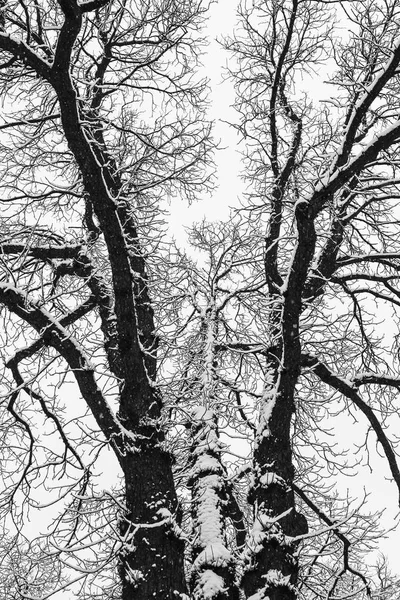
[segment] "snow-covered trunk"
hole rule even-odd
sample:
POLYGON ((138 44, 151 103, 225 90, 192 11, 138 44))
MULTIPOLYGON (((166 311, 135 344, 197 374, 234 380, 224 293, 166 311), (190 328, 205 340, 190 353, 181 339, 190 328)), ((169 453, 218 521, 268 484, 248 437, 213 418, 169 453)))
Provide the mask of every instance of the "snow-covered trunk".
POLYGON ((218 437, 216 419, 212 411, 199 406, 192 412, 191 431, 191 468, 189 479, 192 497, 193 543, 192 552, 192 563, 190 585, 194 600, 238 600, 238 588, 235 582, 236 569, 234 556, 227 547, 226 532, 226 514, 229 502, 226 486, 226 473, 221 461, 221 443, 218 437))
POLYGON ((217 386, 215 347, 218 328, 218 314, 213 296, 203 314, 202 325, 202 333, 203 346, 200 367, 201 389, 201 404, 192 410, 190 426, 190 469, 188 481, 192 497, 192 514, 193 540, 190 585, 194 600, 236 600, 238 596, 238 589, 235 585, 235 560, 227 546, 226 531, 226 518, 229 505, 229 498, 226 481, 226 472, 221 459, 223 445, 218 437, 217 419, 213 410, 218 397, 217 386))
POLYGON ((123 542, 119 557, 119 570, 122 586, 122 600, 148 600, 152 598, 166 600, 178 600, 185 597, 186 587, 183 562, 184 548, 177 517, 178 505, 172 474, 170 454, 163 449, 163 439, 161 433, 149 426, 142 428, 140 434, 136 433, 134 446, 131 453, 129 450, 123 460, 125 481, 125 496, 126 512, 122 517, 120 523, 120 532, 123 542))
POLYGON ((298 569, 296 554, 297 543, 293 542, 293 537, 307 533, 307 524, 305 518, 296 512, 292 485, 294 474, 290 438, 293 398, 282 379, 286 376, 281 373, 275 373, 276 382, 264 394, 263 405, 253 463, 253 485, 248 498, 254 507, 255 517, 253 527, 249 535, 243 557, 244 576, 241 582, 247 598, 254 600, 295 600, 298 569))
MULTIPOLYGON (((285 278, 280 286, 274 288, 280 292, 275 295, 279 309, 275 311, 271 328, 277 343, 269 358, 269 375, 261 405, 259 426, 254 454, 253 469, 254 483, 248 498, 254 507, 255 520, 244 554, 244 572, 242 583, 247 599, 258 600, 295 600, 297 596, 296 589, 298 574, 298 566, 296 554, 298 543, 292 539, 308 532, 306 518, 296 511, 292 486, 294 473, 291 444, 291 422, 295 407, 295 390, 301 369, 301 348, 299 325, 302 308, 302 294, 315 247, 314 209, 304 201, 296 205, 297 241, 292 253, 292 259, 285 278)), ((274 286, 270 285, 270 293, 273 298, 274 286)))

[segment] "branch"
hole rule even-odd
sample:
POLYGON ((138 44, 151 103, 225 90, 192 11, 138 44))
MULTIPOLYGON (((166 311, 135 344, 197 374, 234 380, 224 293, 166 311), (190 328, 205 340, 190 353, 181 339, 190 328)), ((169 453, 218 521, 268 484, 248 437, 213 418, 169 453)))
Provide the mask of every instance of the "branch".
MULTIPOLYGON (((357 392, 354 386, 363 384, 363 376, 361 376, 361 383, 355 383, 342 378, 333 372, 324 364, 320 362, 317 358, 305 353, 302 357, 302 365, 311 368, 315 374, 319 377, 319 379, 351 400, 367 418, 376 435, 378 440, 381 444, 387 459, 394 480, 399 490, 399 506, 400 504, 400 473, 395 454, 391 445, 383 430, 382 426, 371 407, 366 404, 361 398, 357 392)), ((382 384, 384 379, 394 381, 389 378, 382 378, 376 377, 374 381, 367 381, 370 383, 378 383, 380 378, 382 384)), ((365 375, 366 378, 373 377, 370 375, 365 375)), ((394 383, 386 384, 384 385, 391 385, 394 383)))
MULTIPOLYGON (((97 304, 95 296, 90 296, 84 303, 64 317, 59 320, 60 325, 63 327, 70 325, 82 317, 95 308, 97 304)), ((6 362, 6 367, 11 369, 21 361, 32 356, 42 348, 46 344, 42 336, 40 338, 31 344, 31 345, 16 352, 14 356, 6 362)))
POLYGON ((35 118, 29 119, 7 123, 0 125, 0 130, 2 130, 13 127, 28 125, 42 124, 43 123, 50 120, 55 120, 60 118, 60 114, 59 113, 51 115, 35 118))
POLYGON ((280 51, 275 73, 271 89, 271 95, 269 104, 270 116, 269 114, 270 124, 271 146, 271 164, 275 178, 278 178, 280 174, 278 150, 278 135, 277 128, 276 107, 279 91, 283 89, 282 73, 285 61, 290 48, 291 43, 295 26, 298 7, 298 0, 293 0, 292 8, 287 26, 287 35, 281 51, 280 51))
POLYGON ((271 295, 277 292, 278 288, 284 283, 279 271, 278 264, 278 249, 282 223, 283 204, 282 200, 288 182, 293 169, 297 152, 300 144, 302 131, 302 121, 291 108, 284 93, 285 79, 282 73, 294 33, 299 1, 293 0, 292 8, 287 25, 286 39, 280 52, 271 88, 271 93, 269 105, 269 119, 271 156, 270 160, 275 182, 271 196, 271 212, 267 234, 265 238, 265 246, 264 265, 266 281, 271 295), (294 125, 294 132, 289 155, 283 168, 279 166, 278 134, 277 119, 277 104, 279 96, 285 112, 294 125))
MULTIPOLYGON (((331 279, 332 283, 335 283, 341 286, 346 293, 355 301, 357 296, 363 294, 367 294, 371 295, 375 298, 383 300, 395 305, 400 306, 400 301, 390 296, 384 294, 372 288, 364 287, 362 288, 352 289, 348 286, 343 278, 335 278, 337 277, 331 279)), ((387 281, 386 282, 382 282, 385 286, 388 289, 394 294, 400 297, 399 292, 389 285, 387 281)))
MULTIPOLYGON (((121 407, 129 407, 128 411, 136 422, 148 411, 148 400, 154 396, 149 380, 155 379, 155 356, 157 341, 154 331, 153 312, 148 294, 145 264, 141 251, 136 227, 128 200, 121 197, 122 181, 112 157, 108 154, 104 140, 97 138, 92 144, 83 127, 80 105, 70 72, 72 50, 82 25, 82 12, 76 0, 58 0, 65 19, 58 37, 54 60, 52 66, 44 61, 24 43, 15 41, 5 34, 0 34, 0 47, 19 59, 51 84, 58 97, 62 125, 66 140, 80 170, 85 191, 92 205, 107 246, 112 274, 112 283, 114 291, 114 307, 123 375, 126 383, 121 390, 121 407), (132 396, 136 396, 136 403, 131 403, 132 396)), ((90 4, 85 9, 96 8, 99 4, 90 4)))
POLYGON ((231 350, 246 354, 260 354, 266 356, 277 351, 275 347, 267 347, 262 344, 239 342, 227 342, 229 343, 217 344, 216 343, 215 347, 216 352, 227 351, 231 350))
POLYGON ((63 65, 59 71, 54 66, 53 77, 53 84, 59 100, 62 124, 67 142, 80 170, 85 190, 92 205, 107 246, 112 274, 112 283, 114 291, 114 304, 121 362, 125 384, 121 392, 121 408, 129 406, 129 412, 134 420, 139 420, 148 410, 147 399, 154 394, 150 389, 149 378, 155 377, 155 360, 150 354, 154 349, 153 344, 147 341, 154 338, 154 326, 150 301, 148 297, 146 276, 143 257, 141 255, 136 227, 128 204, 120 194, 122 183, 117 172, 112 168, 113 160, 106 152, 101 144, 91 144, 82 127, 78 99, 67 68, 63 65), (139 339, 139 327, 146 339, 139 339), (131 401, 133 395, 136 395, 136 403, 131 401), (142 351, 143 347, 149 351, 147 355, 142 351))
POLYGON ((358 182, 358 178, 354 177, 347 185, 347 190, 342 193, 339 205, 337 211, 332 221, 329 234, 311 269, 311 273, 305 286, 303 293, 303 297, 309 302, 322 294, 324 290, 326 283, 339 267, 337 257, 343 240, 346 211, 346 204, 358 182))
POLYGON ((0 32, 0 49, 1 49, 9 53, 15 58, 21 61, 25 65, 34 70, 35 72, 46 80, 49 81, 51 73, 51 66, 32 50, 22 41, 17 41, 13 39, 8 35, 0 32))
POLYGON ((395 377, 377 375, 377 374, 367 372, 355 376, 352 380, 354 386, 359 387, 362 385, 370 384, 383 385, 393 387, 400 390, 400 379, 395 377))
POLYGON ((343 544, 343 562, 344 571, 348 571, 359 577, 364 583, 368 597, 371 597, 371 590, 368 582, 365 576, 361 573, 353 569, 349 564, 349 550, 351 546, 350 540, 335 526, 337 524, 329 518, 325 513, 320 510, 316 504, 305 494, 303 490, 294 483, 292 483, 292 487, 296 494, 303 500, 305 504, 315 512, 321 521, 322 521, 328 525, 336 536, 343 544))
POLYGON ((400 44, 396 44, 398 45, 392 50, 392 54, 390 58, 371 84, 367 86, 364 93, 358 101, 354 108, 353 113, 348 122, 347 129, 342 144, 342 150, 338 154, 334 166, 334 171, 345 165, 348 160, 351 151, 354 145, 355 137, 358 129, 361 124, 363 119, 372 103, 378 96, 384 87, 388 82, 396 73, 400 60, 400 44))
POLYGON ((80 457, 69 441, 57 416, 49 410, 44 400, 41 395, 35 392, 27 386, 17 366, 14 362, 10 368, 11 368, 14 379, 19 389, 23 389, 29 397, 38 400, 45 416, 53 421, 65 446, 66 450, 64 455, 64 459, 68 449, 74 457, 81 468, 86 469, 80 457))
POLYGON ((28 255, 43 260, 62 259, 77 258, 82 251, 82 245, 72 246, 73 245, 57 246, 47 246, 32 247, 22 244, 2 244, 0 247, 0 254, 15 254, 24 253, 28 255))
MULTIPOLYGON (((357 256, 344 256, 339 258, 337 262, 339 267, 366 262, 379 262, 384 260, 386 261, 391 259, 400 260, 400 253, 386 253, 375 253, 357 256)), ((393 265, 394 269, 398 267, 398 265, 393 265)))
POLYGON ((41 336, 45 344, 54 348, 67 363, 74 374, 80 390, 98 425, 106 437, 117 451, 117 457, 122 447, 122 435, 123 431, 116 420, 107 401, 98 386, 94 376, 93 368, 84 353, 79 344, 65 328, 47 311, 28 299, 22 291, 5 283, 0 283, 0 301, 12 312, 33 327, 41 336))
POLYGON ((237 390, 232 390, 235 396, 238 408, 238 411, 243 420, 253 431, 254 432, 256 432, 257 428, 248 418, 244 411, 242 406, 240 392, 237 390))
POLYGON ((325 204, 327 198, 331 196, 338 191, 350 181, 353 176, 357 175, 368 165, 375 161, 379 153, 389 148, 394 144, 400 141, 400 120, 397 120, 395 123, 389 126, 380 134, 375 136, 374 140, 363 150, 356 156, 348 161, 344 167, 334 170, 327 174, 316 187, 310 203, 312 207, 312 215, 315 217, 325 204))
POLYGON ((322 294, 326 283, 333 274, 338 269, 337 256, 338 252, 343 239, 344 230, 341 218, 338 216, 332 223, 330 234, 321 251, 316 262, 316 266, 312 267, 311 274, 304 288, 303 294, 303 298, 309 302, 322 294))
POLYGON ((72 50, 81 28, 82 22, 82 13, 76 1, 77 0, 57 0, 65 17, 65 20, 62 26, 58 37, 53 64, 51 69, 53 77, 56 78, 60 75, 69 71, 70 62, 72 50))
POLYGON ((85 2, 79 5, 79 7, 82 13, 91 12, 89 11, 97 10, 108 4, 112 0, 90 0, 87 2, 85 2))
POLYGON ((231 520, 233 524, 235 530, 236 544, 238 549, 243 548, 246 542, 247 530, 242 509, 239 505, 234 493, 233 486, 228 484, 226 486, 227 497, 228 496, 226 511, 228 516, 231 520))
MULTIPOLYGON (((29 439, 29 446, 28 459, 27 463, 24 468, 23 472, 10 497, 10 501, 12 501, 15 495, 17 490, 24 480, 26 481, 26 478, 33 462, 33 454, 34 444, 35 440, 29 424, 16 412, 14 406, 19 394, 19 390, 12 392, 10 400, 7 406, 7 409, 17 422, 21 425, 28 435, 29 439)), ((27 483, 28 487, 30 485, 27 483)))

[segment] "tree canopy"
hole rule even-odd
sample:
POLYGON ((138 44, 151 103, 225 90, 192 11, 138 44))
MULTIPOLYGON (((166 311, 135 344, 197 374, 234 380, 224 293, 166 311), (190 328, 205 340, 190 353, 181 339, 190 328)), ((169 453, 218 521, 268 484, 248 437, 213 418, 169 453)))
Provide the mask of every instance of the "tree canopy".
POLYGON ((0 192, 0 282, 2 378, 0 433, 1 463, 0 506, 2 537, 0 548, 0 596, 28 600, 55 598, 146 600, 338 600, 397 599, 400 579, 376 553, 385 526, 381 511, 369 512, 367 498, 343 493, 341 478, 378 465, 376 480, 389 478, 393 492, 386 504, 395 511, 400 493, 398 435, 400 263, 400 0, 240 0, 236 31, 221 41, 229 64, 225 72, 236 92, 232 128, 237 132, 242 161, 245 191, 226 221, 210 218, 191 226, 186 247, 173 239, 166 215, 215 191, 214 156, 221 151, 208 116, 210 92, 201 59, 207 50, 206 23, 212 4, 202 0, 8 0, 0 5, 0 192))

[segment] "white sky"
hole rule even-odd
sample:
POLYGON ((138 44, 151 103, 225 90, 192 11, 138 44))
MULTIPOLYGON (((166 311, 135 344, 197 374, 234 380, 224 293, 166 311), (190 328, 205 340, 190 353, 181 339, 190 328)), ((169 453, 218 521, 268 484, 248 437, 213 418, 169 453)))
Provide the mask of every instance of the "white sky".
POLYGON ((227 53, 216 40, 233 32, 237 20, 236 13, 237 2, 233 0, 220 0, 211 6, 207 32, 210 43, 207 53, 203 56, 204 70, 204 75, 210 79, 211 99, 211 105, 209 116, 215 122, 214 135, 215 139, 221 141, 221 150, 217 151, 215 157, 217 169, 216 186, 212 195, 204 197, 201 201, 188 206, 177 200, 176 205, 171 207, 171 215, 169 219, 171 230, 178 241, 184 242, 185 237, 184 228, 189 226, 194 222, 200 221, 205 217, 209 220, 228 218, 229 207, 237 205, 239 197, 245 186, 238 176, 242 168, 241 158, 237 147, 238 137, 234 129, 222 121, 235 121, 235 112, 231 107, 234 101, 234 91, 232 82, 224 80, 223 73, 227 60, 227 53))

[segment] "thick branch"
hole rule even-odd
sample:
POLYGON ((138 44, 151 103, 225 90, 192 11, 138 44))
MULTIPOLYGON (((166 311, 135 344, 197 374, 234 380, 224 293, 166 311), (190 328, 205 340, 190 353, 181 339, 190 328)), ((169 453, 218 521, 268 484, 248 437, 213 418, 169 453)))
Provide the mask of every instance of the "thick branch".
POLYGON ((335 170, 331 175, 327 175, 326 179, 317 185, 311 200, 312 212, 316 216, 325 204, 327 199, 346 185, 353 177, 357 175, 367 166, 374 162, 380 153, 388 149, 392 146, 400 141, 400 119, 392 125, 386 128, 381 134, 377 135, 369 145, 356 156, 347 162, 345 166, 340 169, 335 170))
POLYGON ((14 40, 8 35, 0 32, 0 48, 19 60, 25 65, 34 70, 35 72, 46 80, 49 80, 51 68, 49 64, 33 51, 22 40, 18 41, 14 40))
MULTIPOLYGON (((371 407, 364 402, 357 392, 354 386, 363 384, 363 376, 361 376, 361 381, 357 383, 349 382, 333 372, 324 364, 320 362, 317 358, 310 355, 302 355, 302 362, 303 366, 311 368, 315 374, 319 377, 319 379, 351 400, 367 418, 376 435, 379 442, 380 442, 386 456, 393 478, 399 490, 399 505, 400 503, 400 473, 396 457, 391 444, 385 434, 382 426, 371 407)), ((374 381, 364 381, 364 383, 384 383, 384 378, 375 377, 374 381)), ((365 379, 372 378, 369 374, 365 379)))
MULTIPOLYGON (((340 267, 355 264, 369 262, 378 262, 392 260, 400 260, 400 253, 387 253, 384 252, 380 253, 374 253, 357 256, 343 256, 338 259, 338 266, 340 267)), ((398 268, 398 264, 393 264, 393 268, 398 268)))
POLYGON ((59 102, 62 126, 70 149, 74 156, 82 176, 84 187, 97 218, 107 246, 112 274, 114 294, 114 304, 122 369, 125 382, 121 394, 121 406, 129 406, 130 415, 136 422, 146 413, 153 397, 149 379, 154 379, 156 340, 154 334, 153 314, 148 296, 145 268, 139 245, 137 233, 127 202, 120 194, 122 183, 113 160, 107 153, 103 140, 91 141, 84 128, 81 110, 70 72, 70 60, 72 49, 80 30, 82 20, 81 9, 75 0, 60 0, 60 5, 65 17, 58 39, 54 62, 51 68, 24 44, 13 40, 6 35, 0 34, 0 47, 8 51, 36 71, 38 75, 50 82, 56 92, 59 102), (137 402, 132 403, 133 396, 137 402))
POLYGON ((363 574, 349 566, 349 550, 351 546, 351 542, 339 529, 335 527, 335 522, 333 521, 323 512, 319 508, 304 492, 304 491, 294 483, 292 483, 293 490, 304 502, 307 506, 313 510, 320 520, 327 524, 328 526, 333 528, 332 531, 343 544, 343 554, 344 570, 352 573, 361 579, 365 586, 368 596, 371 594, 369 584, 366 578, 363 574))
POLYGON ((34 247, 22 244, 2 244, 0 247, 0 254, 18 254, 23 253, 30 256, 46 261, 54 259, 66 259, 78 257, 82 250, 82 245, 72 246, 73 245, 58 246, 42 246, 34 247))
POLYGON ((368 372, 362 373, 353 377, 352 382, 354 386, 359 387, 362 385, 370 384, 381 385, 397 388, 395 389, 400 389, 400 378, 393 377, 387 376, 383 376, 368 372))
POLYGON ((284 93, 285 82, 282 73, 292 40, 298 9, 298 0, 293 0, 291 13, 287 28, 287 35, 277 63, 271 90, 269 118, 271 142, 271 165, 275 180, 271 196, 271 213, 269 221, 269 229, 265 239, 265 273, 270 293, 274 295, 282 284, 282 279, 278 269, 278 248, 282 222, 283 198, 288 181, 293 169, 296 155, 300 144, 302 129, 302 122, 290 106, 284 93), (289 155, 283 168, 279 167, 278 139, 277 122, 277 104, 279 96, 283 105, 285 112, 294 125, 295 130, 289 155))
POLYGON ((383 88, 396 73, 400 60, 400 42, 392 51, 391 57, 380 71, 373 81, 365 90, 353 109, 353 113, 349 120, 342 144, 342 149, 338 154, 334 166, 335 171, 346 164, 353 148, 356 134, 368 110, 373 102, 379 95, 383 88))
POLYGON ((59 34, 52 68, 52 72, 53 76, 59 72, 64 71, 69 68, 69 64, 73 46, 81 29, 82 19, 82 13, 75 0, 57 0, 65 16, 65 20, 59 34))
POLYGON ((271 162, 273 171, 276 178, 279 176, 279 169, 277 121, 276 116, 277 100, 281 89, 282 91, 282 73, 286 58, 289 51, 293 36, 297 14, 298 4, 298 0, 293 0, 291 13, 287 28, 287 35, 281 51, 280 51, 273 82, 272 84, 270 102, 270 112, 269 116, 270 124, 271 146, 271 162))
POLYGON ((54 348, 65 360, 74 374, 83 397, 105 436, 116 449, 120 451, 122 439, 122 431, 113 415, 111 410, 96 382, 94 375, 93 368, 78 343, 66 329, 44 309, 29 300, 25 294, 18 289, 4 283, 0 283, 0 302, 5 305, 8 309, 30 325, 42 336, 45 344, 54 348))
MULTIPOLYGON (((94 309, 97 303, 95 297, 91 296, 81 305, 64 317, 59 320, 59 322, 62 327, 66 327, 84 316, 89 312, 94 309)), ((12 369, 14 364, 17 365, 23 360, 32 356, 42 348, 46 344, 42 336, 40 338, 27 347, 17 351, 13 357, 7 361, 6 366, 12 369)))

